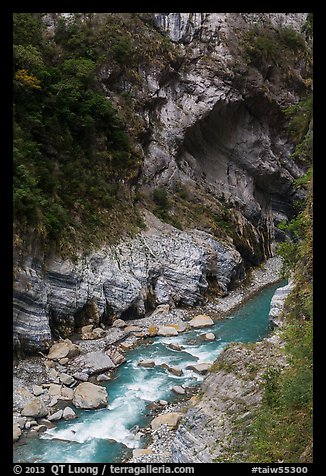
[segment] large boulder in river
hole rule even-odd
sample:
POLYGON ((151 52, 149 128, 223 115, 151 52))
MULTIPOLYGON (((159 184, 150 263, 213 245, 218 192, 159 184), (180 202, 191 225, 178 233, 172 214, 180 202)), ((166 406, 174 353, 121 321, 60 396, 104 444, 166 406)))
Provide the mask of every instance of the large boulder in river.
POLYGON ((72 343, 69 339, 66 339, 56 343, 50 348, 49 353, 47 357, 52 360, 58 360, 64 358, 71 358, 76 356, 80 353, 80 349, 78 345, 72 343))
POLYGON ((94 409, 106 407, 108 403, 108 396, 107 392, 105 388, 88 382, 85 382, 78 385, 74 392, 74 398, 72 403, 78 408, 87 409, 94 409))
POLYGON ((27 403, 23 408, 21 415, 27 417, 40 418, 44 417, 48 415, 48 410, 45 404, 41 399, 35 398, 27 403))
POLYGON ((151 425, 152 429, 155 430, 161 426, 162 425, 167 425, 168 429, 175 429, 177 426, 183 414, 180 412, 170 412, 172 413, 168 413, 160 415, 152 420, 151 425))
POLYGON ((191 321, 190 319, 189 324, 192 328, 200 328, 210 326, 214 324, 214 321, 208 316, 204 314, 194 317, 191 321))

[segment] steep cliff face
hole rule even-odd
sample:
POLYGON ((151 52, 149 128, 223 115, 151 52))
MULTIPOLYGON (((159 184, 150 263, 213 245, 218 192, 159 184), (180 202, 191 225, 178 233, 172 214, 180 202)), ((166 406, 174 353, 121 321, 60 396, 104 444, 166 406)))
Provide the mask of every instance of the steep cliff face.
MULTIPOLYGON (((156 13, 137 14, 137 21, 156 31, 174 46, 174 53, 166 64, 140 63, 136 72, 130 73, 126 65, 113 68, 109 62, 100 72, 103 89, 112 102, 118 104, 119 94, 130 94, 138 105, 137 116, 142 131, 139 147, 143 162, 138 178, 132 185, 144 197, 142 203, 147 229, 133 239, 125 239, 115 246, 92 251, 87 257, 78 256, 75 262, 55 256, 30 256, 17 264, 14 309, 14 341, 16 346, 32 351, 46 348, 52 335, 68 335, 77 326, 90 321, 110 323, 113 317, 141 316, 160 303, 195 305, 201 300, 211 278, 223 294, 245 275, 244 265, 254 265, 273 255, 275 231, 274 222, 292 215, 292 201, 300 197, 292 186, 293 179, 304 173, 290 158, 294 147, 284 128, 286 122, 281 109, 297 101, 307 88, 305 82, 307 71, 305 59, 291 50, 286 65, 271 58, 263 59, 258 66, 250 60, 251 32, 258 26, 273 35, 288 27, 299 34, 306 20, 307 14, 156 13), (184 232, 157 220, 145 208, 153 208, 151 200, 154 189, 163 188, 173 197, 177 215, 178 194, 183 186, 187 191, 189 203, 182 204, 186 212, 199 203, 217 219, 223 210, 223 232, 217 234, 206 224, 202 223, 200 212, 192 222, 183 223, 184 232)), ((57 18, 51 16, 47 19, 52 35, 57 27, 57 18)), ((141 28, 137 23, 137 35, 141 28)))
POLYGON ((298 99, 304 85, 304 67, 302 61, 294 61, 290 69, 295 78, 291 85, 282 79, 282 67, 269 60, 262 70, 252 66, 246 56, 246 34, 259 24, 273 30, 291 28, 300 32, 306 19, 307 14, 192 14, 171 13, 154 15, 155 24, 181 47, 179 64, 173 69, 170 65, 168 79, 164 84, 157 84, 155 95, 163 101, 157 113, 161 127, 155 130, 146 154, 143 171, 143 183, 154 183, 177 187, 180 182, 187 183, 188 187, 201 185, 207 192, 236 210, 240 248, 254 264, 271 255, 270 245, 274 237, 273 218, 284 217, 292 214, 292 202, 297 198, 291 184, 303 171, 289 158, 294 147, 284 131, 285 120, 280 110, 298 99), (241 227, 246 229, 247 239, 242 239, 241 227))
POLYGON ((80 256, 76 263, 56 257, 47 260, 47 269, 42 268, 41 260, 33 259, 26 263, 16 279, 14 294, 14 339, 15 345, 28 351, 33 351, 47 348, 51 338, 51 329, 55 336, 68 336, 77 328, 93 322, 97 327, 100 323, 108 324, 118 317, 125 319, 144 316, 146 312, 161 304, 180 305, 195 305, 202 302, 204 293, 208 286, 207 279, 213 279, 224 294, 231 285, 243 278, 245 273, 241 257, 234 247, 218 241, 207 233, 196 231, 183 232, 163 223, 147 212, 148 229, 135 238, 121 241, 119 245, 94 252, 84 258, 80 256))

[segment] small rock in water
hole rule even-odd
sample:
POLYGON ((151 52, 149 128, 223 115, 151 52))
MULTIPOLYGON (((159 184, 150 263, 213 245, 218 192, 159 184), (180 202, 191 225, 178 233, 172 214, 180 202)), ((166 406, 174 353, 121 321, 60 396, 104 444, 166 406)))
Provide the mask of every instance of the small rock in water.
POLYGON ((210 341, 214 341, 216 338, 215 334, 213 333, 209 333, 205 334, 205 339, 210 341))
POLYGON ((177 367, 168 367, 167 370, 172 374, 176 376, 182 376, 183 374, 183 373, 182 369, 181 369, 177 367))
POLYGON ((179 345, 180 344, 174 343, 169 343, 168 346, 171 349, 176 351, 180 351, 184 349, 184 347, 179 345))
POLYGON ((140 360, 137 365, 137 366, 147 368, 151 368, 155 367, 155 362, 152 360, 140 360))

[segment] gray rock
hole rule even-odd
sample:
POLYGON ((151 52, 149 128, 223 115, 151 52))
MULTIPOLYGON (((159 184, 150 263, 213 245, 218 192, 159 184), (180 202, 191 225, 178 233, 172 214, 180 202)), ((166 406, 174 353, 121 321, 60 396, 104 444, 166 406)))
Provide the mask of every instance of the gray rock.
POLYGON ((207 363, 198 363, 200 364, 195 364, 189 365, 186 367, 187 369, 195 371, 197 373, 202 374, 206 374, 209 369, 211 366, 211 364, 207 363))
POLYGON ((189 321, 189 324, 191 327, 196 329, 199 328, 210 326, 214 324, 214 322, 209 316, 205 315, 198 315, 189 321))
POLYGON ((77 417, 73 409, 69 407, 65 407, 63 411, 63 419, 70 420, 68 419, 73 419, 77 417))
POLYGON ((48 411, 43 401, 40 399, 35 398, 26 404, 21 412, 22 416, 37 418, 41 418, 47 415, 48 411))
POLYGON ((157 335, 162 336, 168 336, 166 337, 172 336, 176 336, 178 335, 178 331, 173 327, 169 326, 160 326, 158 329, 157 335))
POLYGON ((186 390, 181 386, 173 386, 171 389, 173 392, 181 395, 185 395, 186 394, 186 390))
POLYGON ((140 360, 137 365, 137 366, 147 368, 154 368, 155 366, 155 361, 151 360, 140 360))
POLYGON ((14 423, 13 426, 13 440, 14 442, 18 441, 18 440, 20 437, 22 433, 20 426, 16 423, 14 423))
POLYGON ((84 382, 87 382, 89 378, 89 374, 85 372, 75 372, 74 374, 73 372, 73 377, 77 380, 84 382))
POLYGON ((115 365, 105 352, 101 351, 94 351, 80 356, 74 359, 70 368, 74 371, 73 375, 76 376, 76 372, 78 373, 82 373, 87 370, 88 375, 91 375, 104 372, 108 370, 113 369, 115 365))
POLYGON ((60 420, 62 418, 63 414, 63 410, 61 409, 49 416, 48 417, 47 419, 51 422, 60 420))
POLYGON ((40 386, 37 385, 33 385, 32 388, 33 393, 36 397, 39 396, 44 393, 44 389, 40 386))
POLYGON ((98 374, 96 378, 97 382, 108 381, 110 380, 110 377, 108 375, 104 374, 100 374, 99 376, 98 374))
POLYGON ((62 383, 68 386, 72 384, 75 381, 73 377, 67 374, 62 373, 62 374, 59 375, 59 378, 62 383))
POLYGON ((214 333, 209 333, 205 334, 205 339, 209 341, 213 341, 217 338, 216 337, 214 333))
POLYGON ((74 392, 74 396, 73 403, 77 408, 88 409, 94 409, 106 407, 108 403, 108 396, 105 388, 100 386, 95 385, 88 382, 86 382, 78 385, 74 392))

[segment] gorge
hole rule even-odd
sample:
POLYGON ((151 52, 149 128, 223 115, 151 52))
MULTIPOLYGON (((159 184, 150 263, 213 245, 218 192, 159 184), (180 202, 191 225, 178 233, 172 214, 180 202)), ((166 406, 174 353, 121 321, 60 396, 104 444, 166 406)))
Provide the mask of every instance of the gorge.
MULTIPOLYGON (((207 435, 208 449, 196 445, 196 434, 207 417, 206 396, 217 395, 231 383, 223 398, 232 402, 232 392, 242 372, 244 392, 259 381, 261 393, 252 400, 265 408, 264 383, 268 385, 269 368, 286 375, 288 364, 280 349, 288 347, 282 340, 295 338, 280 331, 248 348, 225 346, 230 342, 254 342, 267 336, 269 305, 275 289, 281 286, 280 259, 275 256, 278 249, 283 259, 283 277, 291 278, 291 285, 274 298, 273 325, 281 328, 295 325, 295 314, 304 328, 311 324, 311 251, 312 83, 312 15, 307 13, 47 13, 39 14, 14 14, 14 291, 13 315, 14 375, 14 405, 15 461, 43 461, 60 457, 45 449, 48 442, 69 463, 84 458, 88 450, 105 463, 133 456, 125 448, 142 448, 149 435, 130 431, 133 425, 142 428, 149 424, 147 404, 169 399, 180 411, 184 390, 204 379, 186 366, 193 362, 213 364, 204 384, 202 401, 194 399, 192 409, 184 402, 185 419, 181 419, 175 440, 165 457, 176 462, 216 462, 259 457, 234 441, 232 425, 224 422, 223 412, 242 413, 238 406, 211 404, 212 435, 207 435), (39 420, 59 413, 65 400, 76 402, 76 390, 86 381, 109 389, 108 409, 76 410, 78 420, 60 421, 55 428, 39 420), (112 425, 109 414, 125 407, 124 393, 131 395, 130 414, 139 413, 139 418, 114 423, 118 436, 104 430, 98 442, 92 428, 112 425), (203 330, 182 332, 192 316, 204 314, 214 319, 213 340, 203 340, 203 330), (54 342, 78 343, 80 357, 68 355, 50 358, 54 342), (34 398, 46 404, 44 415, 22 417, 26 404, 34 398), (264 303, 262 311, 243 302, 256 291, 276 281, 253 298, 264 303), (232 319, 223 319, 228 300, 242 306, 232 319), (160 335, 160 325, 181 326, 174 337, 160 335), (182 361, 184 375, 174 375, 160 364, 173 365, 182 361), (154 375, 149 399, 138 397, 145 391, 147 375, 154 375), (138 368, 135 362, 140 358, 154 361, 155 368, 138 368), (93 370, 83 360, 90 352, 98 352, 93 370), (29 372, 37 390, 26 383, 25 374, 29 372), (219 448, 212 442, 217 436, 226 439, 219 448), (36 438, 23 443, 26 429, 36 438), (166 346, 172 342, 184 347, 176 351, 166 346), (97 379, 102 373, 113 380, 104 383, 97 379), (172 381, 180 393, 169 394, 172 381), (249 308, 251 323, 242 315, 249 308), (73 367, 73 358, 84 365, 73 367), (65 437, 72 429, 76 437, 65 437)), ((293 413, 309 406, 310 364, 304 354, 304 387, 307 391, 293 406, 293 413)), ((276 457, 311 459, 311 441, 301 441, 297 450, 276 457)), ((276 459, 272 451, 260 457, 276 459)), ((257 430, 251 441, 260 437, 257 430)))

